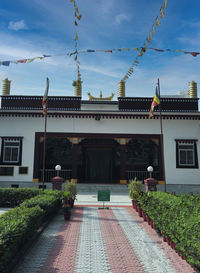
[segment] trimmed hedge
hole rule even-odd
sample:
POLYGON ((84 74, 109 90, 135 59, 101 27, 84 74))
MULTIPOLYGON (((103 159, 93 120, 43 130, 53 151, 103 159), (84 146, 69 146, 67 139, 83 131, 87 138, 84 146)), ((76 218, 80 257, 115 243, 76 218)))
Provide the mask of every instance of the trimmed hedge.
POLYGON ((162 192, 147 192, 149 193, 142 194, 138 200, 138 202, 144 211, 153 221, 157 229, 161 232, 163 236, 168 236, 176 245, 176 249, 181 255, 186 257, 187 261, 198 269, 200 269, 200 195, 193 196, 189 195, 179 195, 175 196, 171 194, 162 192))
MULTIPOLYGON (((12 263, 12 261, 23 245, 33 238, 39 228, 49 216, 54 215, 60 206, 60 202, 61 192, 59 191, 46 190, 24 189, 14 189, 10 188, 5 190, 6 195, 4 199, 4 204, 9 204, 13 206, 17 204, 22 203, 17 208, 11 209, 7 212, 0 216, 0 272, 6 272, 8 265, 12 263), (25 201, 21 203, 22 200, 26 200, 25 201), (27 193, 27 196, 24 195, 27 193), (31 197, 35 195, 35 197, 31 197)), ((2 194, 5 191, 1 191, 2 194)))
POLYGON ((13 207, 17 206, 23 202, 25 200, 33 197, 37 195, 41 192, 41 190, 32 188, 0 188, 0 207, 13 207))
POLYGON ((30 208, 26 208, 18 207, 9 211, 0 217, 0 272, 5 272, 6 267, 7 267, 18 252, 21 247, 29 240, 30 240, 42 223, 42 219, 44 218, 45 212, 38 206, 30 208))
POLYGON ((46 190, 31 188, 0 188, 0 207, 15 207, 19 205, 26 200, 36 196, 40 194, 45 194, 57 196, 61 197, 61 192, 59 191, 53 190, 55 191, 50 190, 46 190))
POLYGON ((26 200, 19 206, 21 207, 30 208, 34 207, 38 205, 39 207, 45 211, 45 216, 49 216, 55 213, 60 205, 60 197, 55 194, 56 195, 50 194, 52 195, 44 194, 40 194, 42 195, 37 195, 37 196, 32 198, 28 200, 26 200))

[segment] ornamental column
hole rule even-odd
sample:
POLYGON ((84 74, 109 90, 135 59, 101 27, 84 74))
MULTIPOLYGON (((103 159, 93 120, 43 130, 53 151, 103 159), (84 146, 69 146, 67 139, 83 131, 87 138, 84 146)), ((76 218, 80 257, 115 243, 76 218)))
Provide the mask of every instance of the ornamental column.
POLYGON ((77 157, 78 147, 79 139, 77 138, 72 138, 72 176, 71 178, 73 182, 77 183, 78 181, 77 166, 77 157))
POLYGON ((125 138, 121 138, 119 139, 120 147, 120 184, 127 184, 126 169, 126 140, 125 138))

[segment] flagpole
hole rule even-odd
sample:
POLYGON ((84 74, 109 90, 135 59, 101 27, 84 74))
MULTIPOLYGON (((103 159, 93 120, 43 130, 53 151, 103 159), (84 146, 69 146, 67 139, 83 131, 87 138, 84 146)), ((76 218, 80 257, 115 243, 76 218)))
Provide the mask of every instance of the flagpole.
POLYGON ((43 108, 44 120, 44 133, 43 150, 43 162, 42 179, 43 182, 42 187, 44 191, 45 174, 46 157, 46 139, 47 123, 47 106, 48 96, 49 84, 49 80, 50 79, 46 78, 46 88, 43 99, 42 104, 43 108))
POLYGON ((47 108, 46 111, 44 115, 44 134, 43 149, 43 171, 42 175, 43 173, 42 177, 43 179, 42 178, 43 183, 42 187, 44 191, 45 174, 45 170, 46 156, 46 136, 47 120, 47 108))
MULTIPOLYGON (((162 109, 161 105, 162 105, 160 101, 159 108, 159 115, 160 123, 161 139, 161 155, 163 166, 163 172, 164 186, 164 190, 166 193, 166 183, 165 168, 164 154, 164 150, 163 131, 162 116, 162 109)), ((158 77, 158 91, 160 100, 161 102, 160 93, 160 82, 158 77)))

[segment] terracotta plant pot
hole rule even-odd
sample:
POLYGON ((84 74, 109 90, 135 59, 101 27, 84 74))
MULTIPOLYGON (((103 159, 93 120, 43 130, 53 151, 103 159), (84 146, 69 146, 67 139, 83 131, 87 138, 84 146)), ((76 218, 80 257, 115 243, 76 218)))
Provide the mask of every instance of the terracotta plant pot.
POLYGON ((147 216, 147 221, 150 226, 151 220, 149 217, 150 216, 147 216))
POLYGON ((138 208, 138 213, 139 217, 142 217, 142 210, 139 206, 138 208))
POLYGON ((74 199, 70 198, 69 201, 69 203, 71 207, 72 209, 74 205, 74 199))
POLYGON ((176 244, 172 241, 170 243, 171 248, 174 249, 176 248, 176 244))
POLYGON ((68 211, 64 213, 64 218, 65 220, 69 220, 71 216, 71 211, 68 211))
POLYGON ((163 238, 164 243, 165 242, 167 242, 167 238, 169 237, 165 236, 163 238))
POLYGON ((132 205, 135 210, 136 206, 135 200, 132 200, 132 205))
POLYGON ((145 222, 146 220, 147 222, 147 218, 146 215, 144 211, 142 211, 142 216, 145 222))

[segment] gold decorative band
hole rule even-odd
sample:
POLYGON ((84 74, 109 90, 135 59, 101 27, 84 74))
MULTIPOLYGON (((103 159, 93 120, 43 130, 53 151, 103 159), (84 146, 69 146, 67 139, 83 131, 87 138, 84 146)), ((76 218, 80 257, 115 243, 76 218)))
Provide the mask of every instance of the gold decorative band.
POLYGON ((39 179, 37 178, 33 178, 32 182, 37 183, 39 182, 39 179))
POLYGON ((127 184, 127 180, 120 180, 120 184, 127 184))

